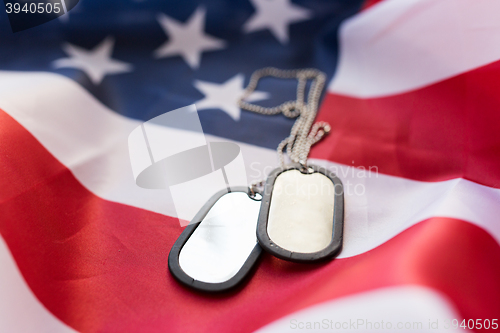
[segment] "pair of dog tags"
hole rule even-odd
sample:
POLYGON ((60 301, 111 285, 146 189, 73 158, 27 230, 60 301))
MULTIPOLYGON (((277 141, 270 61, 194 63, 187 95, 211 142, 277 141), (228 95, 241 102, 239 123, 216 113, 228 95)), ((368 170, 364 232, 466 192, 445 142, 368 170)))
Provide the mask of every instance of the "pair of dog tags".
POLYGON ((339 178, 329 171, 313 166, 305 167, 293 166, 284 169, 280 168, 274 170, 267 179, 263 193, 258 193, 254 196, 250 195, 248 188, 242 187, 227 189, 215 194, 205 205, 181 234, 170 251, 168 263, 170 271, 176 279, 185 285, 203 291, 223 291, 233 288, 247 276, 255 265, 263 249, 281 259, 298 262, 312 262, 334 258, 342 249, 343 219, 343 187, 339 178))

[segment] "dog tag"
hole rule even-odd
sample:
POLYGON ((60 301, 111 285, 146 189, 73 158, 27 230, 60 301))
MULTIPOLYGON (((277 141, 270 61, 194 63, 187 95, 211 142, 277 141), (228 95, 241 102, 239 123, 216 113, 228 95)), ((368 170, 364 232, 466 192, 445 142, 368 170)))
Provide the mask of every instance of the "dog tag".
POLYGON ((260 255, 261 249, 257 242, 256 235, 256 228, 261 201, 257 198, 251 198, 248 193, 248 189, 244 187, 237 187, 230 190, 224 190, 214 195, 205 205, 181 234, 170 251, 168 264, 171 273, 179 282, 196 289, 206 291, 224 291, 237 285, 248 274, 260 255))
POLYGON ((275 256, 289 261, 304 262, 315 261, 334 258, 340 251, 342 246, 343 222, 343 185, 339 178, 334 174, 325 169, 314 166, 310 166, 306 169, 296 166, 285 169, 278 168, 274 170, 267 179, 258 222, 257 231, 258 241, 263 248, 275 256))

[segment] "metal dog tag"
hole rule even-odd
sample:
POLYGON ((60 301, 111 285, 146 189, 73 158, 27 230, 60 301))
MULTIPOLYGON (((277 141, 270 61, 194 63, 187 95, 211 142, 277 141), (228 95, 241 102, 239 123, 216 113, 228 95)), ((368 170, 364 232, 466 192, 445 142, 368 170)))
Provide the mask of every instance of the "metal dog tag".
POLYGON ((179 237, 170 251, 168 264, 170 271, 177 280, 190 287, 205 291, 224 291, 237 285, 251 270, 261 253, 261 247, 258 245, 255 232, 261 203, 260 199, 251 198, 248 193, 248 189, 244 187, 237 187, 230 190, 224 190, 214 195, 196 215, 192 223, 188 225, 179 237))
POLYGON ((263 248, 275 256, 289 261, 304 262, 315 261, 334 258, 342 249, 343 219, 343 185, 339 178, 333 173, 315 166, 310 166, 305 169, 297 165, 286 169, 279 168, 274 170, 267 179, 264 196, 262 202, 257 229, 258 241, 263 248))

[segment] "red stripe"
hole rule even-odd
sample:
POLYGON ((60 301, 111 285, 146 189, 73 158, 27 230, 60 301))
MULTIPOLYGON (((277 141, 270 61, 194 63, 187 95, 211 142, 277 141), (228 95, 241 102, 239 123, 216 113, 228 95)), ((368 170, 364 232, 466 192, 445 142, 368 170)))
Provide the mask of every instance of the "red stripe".
POLYGON ((332 94, 327 94, 318 119, 327 121, 332 125, 333 131, 327 138, 313 148, 312 157, 326 159, 344 164, 367 167, 374 166, 382 173, 423 181, 438 181, 460 177, 500 189, 500 61, 480 68, 421 89, 402 94, 380 98, 361 99, 332 94))
POLYGON ((365 10, 382 1, 383 0, 367 0, 363 3, 362 7, 362 10, 365 10))
POLYGON ((175 219, 132 207, 103 200, 87 190, 23 128, 0 110, 0 230, 31 290, 50 311, 67 324, 82 332, 250 332, 293 311, 327 300, 380 287, 410 284, 419 284, 440 290, 452 300, 465 318, 496 318, 500 312, 500 247, 487 232, 471 224, 454 219, 434 218, 418 224, 379 247, 362 255, 321 264, 310 265, 285 262, 265 254, 254 275, 245 286, 229 294, 205 295, 179 286, 168 273, 167 258, 170 248, 182 230, 175 219))

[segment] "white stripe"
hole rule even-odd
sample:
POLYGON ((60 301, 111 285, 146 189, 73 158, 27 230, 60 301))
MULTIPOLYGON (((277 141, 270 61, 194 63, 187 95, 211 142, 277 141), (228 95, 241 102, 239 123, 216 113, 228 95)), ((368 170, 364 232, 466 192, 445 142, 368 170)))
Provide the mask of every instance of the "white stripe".
POLYGON ((364 98, 386 96, 414 90, 477 68, 500 59, 500 0, 386 0, 344 22, 340 30, 340 59, 336 75, 329 87, 329 91, 338 94, 364 98))
POLYGON ((32 292, 19 271, 2 236, 0 234, 0 331, 11 333, 76 333, 76 331, 65 324, 57 318, 44 307, 32 292))
POLYGON ((459 326, 461 317, 446 297, 431 289, 414 286, 403 286, 380 289, 349 296, 313 306, 286 316, 264 327, 256 332, 262 333, 311 332, 448 332, 453 329, 452 320, 457 318, 459 326))
POLYGON ((355 168, 350 168, 322 160, 311 161, 335 172, 344 183, 345 192, 344 247, 339 257, 349 257, 366 252, 382 244, 413 225, 431 217, 446 217, 460 219, 474 224, 486 230, 500 243, 500 225, 496 222, 500 213, 500 190, 481 185, 461 178, 439 182, 426 182, 416 181, 380 174, 373 172, 362 175, 363 171, 355 168))
MULTIPOLYGON (((0 107, 12 116, 26 128, 60 161, 69 168, 83 185, 95 194, 105 199, 173 216, 175 210, 168 190, 149 190, 136 187, 130 164, 127 145, 129 133, 141 123, 118 115, 102 105, 77 84, 71 80, 55 74, 25 73, 21 74, 2 72, 0 76, 0 107)), ((360 170, 330 162, 318 160, 314 162, 332 170, 343 180, 345 188, 345 221, 344 244, 340 257, 349 257, 363 253, 376 247, 418 222, 431 217, 449 217, 464 220, 484 228, 500 243, 500 225, 496 222, 500 214, 500 190, 461 179, 438 182, 423 182, 368 172, 363 176, 360 170)), ((260 179, 277 165, 275 151, 240 143, 250 179, 260 179)), ((224 139, 211 137, 210 142, 224 139)))

